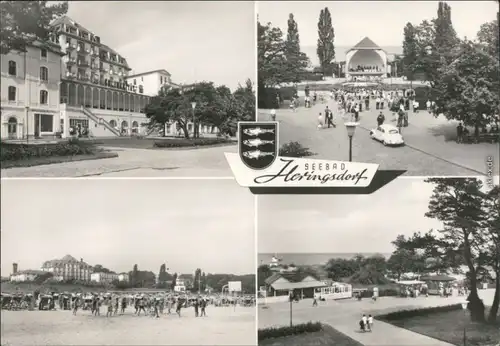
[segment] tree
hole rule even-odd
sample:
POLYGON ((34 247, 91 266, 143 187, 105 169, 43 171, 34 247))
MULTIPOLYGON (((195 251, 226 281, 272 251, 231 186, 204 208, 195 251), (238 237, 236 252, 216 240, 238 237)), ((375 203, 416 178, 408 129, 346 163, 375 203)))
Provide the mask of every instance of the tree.
POLYGON ((135 286, 139 279, 138 276, 138 265, 136 264, 134 264, 132 272, 129 275, 130 281, 133 286, 135 286))
POLYGON ((478 269, 484 265, 484 239, 481 227, 485 219, 483 200, 484 196, 480 192, 482 185, 481 181, 476 179, 452 178, 432 178, 425 181, 434 184, 434 190, 429 202, 428 211, 426 217, 437 219, 443 223, 443 229, 439 231, 439 244, 435 244, 437 251, 461 253, 464 261, 468 268, 470 277, 470 294, 468 298, 470 311, 472 320, 481 322, 485 320, 484 311, 484 305, 478 294, 478 288, 477 275, 478 269))
POLYGON ((26 46, 36 39, 43 41, 47 41, 50 34, 50 25, 51 21, 67 13, 68 7, 67 1, 60 1, 52 3, 45 1, 0 1, 0 54, 8 54, 11 50, 26 51, 26 46))
POLYGON ((495 116, 500 106, 500 88, 499 75, 500 71, 498 57, 489 55, 484 46, 475 42, 464 40, 460 45, 460 52, 454 60, 448 64, 442 64, 438 70, 440 77, 433 91, 436 96, 436 113, 443 113, 447 119, 453 119, 461 121, 466 125, 475 127, 474 136, 478 137, 481 128, 496 120, 495 116))
POLYGON ((456 32, 453 27, 451 19, 451 7, 447 3, 443 2, 439 2, 438 5, 437 17, 434 23, 435 27, 435 31, 434 46, 437 52, 442 59, 447 63, 451 62, 454 58, 456 53, 455 49, 459 41, 456 32))
POLYGON ((107 268, 106 268, 99 264, 98 264, 94 266, 93 269, 94 272, 107 273, 114 273, 114 272, 107 268))
POLYGON ((204 271, 201 276, 201 291, 203 292, 207 289, 206 278, 206 274, 204 271))
POLYGON ((418 57, 418 49, 416 35, 416 30, 411 23, 407 23, 404 29, 403 54, 403 73, 410 81, 414 80, 414 75, 417 69, 418 57))
POLYGON ((267 264, 263 264, 259 266, 257 272, 257 276, 258 288, 265 286, 265 280, 273 274, 273 273, 267 264))
POLYGON ((167 271, 166 264, 161 264, 159 271, 158 278, 158 283, 163 286, 168 279, 168 275, 167 271))
POLYGON ((289 15, 287 33, 287 38, 285 44, 286 48, 285 52, 285 56, 287 59, 291 56, 289 54, 293 55, 300 51, 300 38, 298 30, 298 25, 294 18, 294 16, 291 12, 289 15))
POLYGON ((335 54, 334 39, 335 38, 330 11, 329 11, 328 7, 326 7, 320 11, 318 23, 318 30, 317 53, 323 72, 323 75, 331 75, 331 65, 335 58, 335 54))
POLYGON ((193 282, 193 286, 192 288, 193 292, 200 292, 201 290, 201 281, 202 271, 199 267, 195 270, 193 282))
POLYGON ((498 56, 500 50, 499 43, 499 14, 497 11, 497 19, 491 22, 485 23, 481 25, 480 29, 477 34, 477 39, 479 43, 485 45, 485 51, 492 56, 498 56))
POLYGON ((435 20, 429 21, 425 20, 415 28, 415 34, 417 49, 417 61, 415 65, 415 70, 418 70, 424 73, 426 81, 428 81, 432 87, 436 84, 439 78, 439 74, 438 70, 441 62, 435 46, 435 20))

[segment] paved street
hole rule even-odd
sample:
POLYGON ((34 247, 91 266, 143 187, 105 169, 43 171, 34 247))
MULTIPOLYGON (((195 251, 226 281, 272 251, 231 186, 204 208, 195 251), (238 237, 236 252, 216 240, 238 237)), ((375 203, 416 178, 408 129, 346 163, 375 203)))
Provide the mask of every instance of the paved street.
POLYGON ((119 154, 117 158, 83 161, 28 167, 5 169, 1 170, 1 177, 233 177, 223 152, 237 152, 237 145, 198 149, 163 150, 119 148, 107 148, 119 154))
MULTIPOLYGON (((386 147, 370 138, 369 129, 376 127, 376 118, 378 114, 373 104, 370 111, 364 111, 360 113, 359 126, 356 130, 353 140, 353 161, 379 164, 381 169, 407 169, 407 175, 418 176, 451 176, 482 175, 486 174, 486 159, 488 155, 493 156, 495 165, 495 174, 499 175, 499 145, 486 143, 476 144, 458 144, 452 140, 456 126, 456 122, 448 121, 443 117, 436 119, 425 111, 414 114, 409 113, 409 126, 402 130, 406 143, 405 147, 386 147)), ((276 118, 280 125, 280 144, 296 141, 307 147, 316 154, 314 158, 337 160, 348 160, 349 147, 347 132, 343 124, 345 120, 350 121, 350 114, 344 120, 338 113, 336 104, 333 100, 309 108, 299 107, 296 113, 288 109, 278 109, 276 118), (338 124, 336 129, 317 129, 319 112, 323 114, 326 105, 334 111, 334 123, 338 124)), ((385 109, 386 123, 395 125, 396 121, 391 112, 385 109)), ((259 120, 270 120, 269 110, 260 110, 259 120)))
MULTIPOLYGON (((312 300, 308 299, 293 304, 292 318, 294 323, 305 323, 311 321, 319 321, 330 325, 339 331, 367 346, 397 345, 402 346, 451 346, 450 344, 379 321, 375 321, 373 333, 360 333, 358 323, 361 318, 362 314, 378 315, 402 310, 449 305, 462 302, 464 297, 455 297, 443 298, 435 296, 429 297, 410 298, 388 297, 382 297, 376 303, 369 299, 358 301, 353 299, 334 301, 320 302, 318 307, 312 307, 312 300)), ((289 302, 268 304, 266 309, 259 305, 258 314, 259 329, 268 327, 288 325, 290 316, 289 302)), ((480 290, 480 296, 486 305, 492 305, 494 290, 480 290)))

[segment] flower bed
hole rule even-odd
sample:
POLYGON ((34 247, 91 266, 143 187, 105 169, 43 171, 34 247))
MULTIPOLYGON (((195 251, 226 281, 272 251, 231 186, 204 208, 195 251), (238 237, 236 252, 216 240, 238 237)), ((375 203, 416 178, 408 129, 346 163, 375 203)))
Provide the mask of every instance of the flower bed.
POLYGON ((176 138, 162 140, 158 140, 154 141, 154 147, 159 148, 174 148, 195 147, 208 146, 219 145, 223 145, 237 143, 233 140, 219 137, 215 138, 196 138, 194 139, 176 138))
POLYGON ((317 332, 322 330, 322 324, 318 322, 310 322, 303 324, 298 324, 293 326, 281 327, 274 327, 262 329, 259 329, 258 334, 258 340, 261 341, 266 339, 283 337, 287 336, 296 335, 307 333, 317 332))

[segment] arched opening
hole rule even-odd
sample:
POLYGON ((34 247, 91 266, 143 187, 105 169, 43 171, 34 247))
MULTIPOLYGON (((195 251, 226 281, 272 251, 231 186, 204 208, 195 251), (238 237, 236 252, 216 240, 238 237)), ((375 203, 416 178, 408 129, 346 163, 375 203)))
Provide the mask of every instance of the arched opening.
POLYGON ((77 88, 77 106, 81 106, 84 105, 84 89, 83 85, 78 85, 77 88))
POLYGON ((85 97, 85 102, 84 104, 86 108, 91 108, 92 106, 92 89, 89 87, 91 86, 86 86, 85 88, 85 92, 84 99, 85 97))
POLYGON ((93 88, 93 92, 92 103, 93 108, 99 108, 99 89, 97 88, 93 88))
POLYGON ((351 58, 348 63, 348 68, 349 72, 382 72, 385 67, 383 59, 380 56, 375 50, 358 50, 351 58))
POLYGON ((121 124, 121 132, 122 134, 126 134, 128 130, 128 122, 126 121, 122 121, 121 124))
POLYGON ((139 125, 137 121, 133 121, 132 124, 132 133, 138 133, 139 127, 139 125))
POLYGON ((75 106, 76 104, 76 88, 75 84, 71 83, 69 84, 68 99, 68 104, 71 106, 75 106))
POLYGON ((11 139, 15 139, 17 138, 17 134, 18 122, 16 117, 9 117, 8 120, 8 138, 11 139))
POLYGON ((60 85, 60 103, 68 104, 68 83, 63 81, 62 81, 60 85))
POLYGON ((114 128, 118 127, 117 126, 117 124, 115 120, 110 120, 109 124, 114 128))

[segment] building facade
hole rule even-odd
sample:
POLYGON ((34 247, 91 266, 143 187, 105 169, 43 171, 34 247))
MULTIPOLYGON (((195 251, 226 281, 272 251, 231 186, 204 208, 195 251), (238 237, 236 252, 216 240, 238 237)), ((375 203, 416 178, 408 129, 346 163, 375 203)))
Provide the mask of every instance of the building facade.
POLYGON ((90 135, 95 137, 145 134, 148 120, 145 115, 145 108, 149 101, 149 97, 145 95, 142 84, 131 85, 125 80, 131 69, 125 58, 108 46, 102 43, 100 37, 77 23, 67 16, 63 16, 52 23, 53 34, 65 55, 62 61, 62 70, 60 90, 61 118, 61 131, 63 137, 67 137, 79 129, 87 129, 90 135))
POLYGON ((91 281, 92 267, 88 264, 83 261, 83 259, 78 260, 70 255, 67 255, 60 259, 56 259, 44 262, 41 269, 44 271, 51 272, 53 275, 55 280, 72 280, 91 281))
POLYGON ((90 277, 90 281, 101 283, 112 283, 113 281, 128 282, 129 280, 128 274, 124 273, 116 274, 118 273, 107 273, 100 272, 96 273, 92 273, 90 277))
POLYGON ((15 282, 32 282, 36 280, 39 276, 44 274, 46 273, 45 271, 35 270, 23 270, 12 274, 10 277, 10 281, 15 282))
POLYGON ((1 56, 1 119, 2 123, 1 132, 1 138, 10 139, 21 139, 29 137, 35 137, 54 136, 59 130, 59 90, 61 79, 61 58, 64 54, 55 42, 48 42, 34 41, 27 47, 26 52, 13 51, 1 56))
POLYGON ((168 87, 177 88, 180 86, 171 82, 171 75, 167 70, 161 69, 126 76, 125 79, 130 85, 142 85, 144 94, 148 96, 154 96, 158 95, 159 90, 163 87, 168 87))

